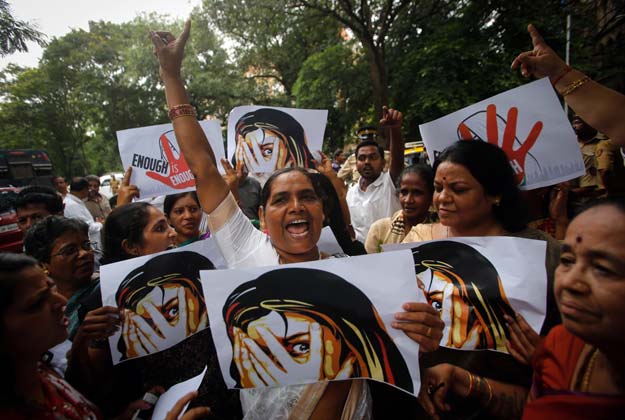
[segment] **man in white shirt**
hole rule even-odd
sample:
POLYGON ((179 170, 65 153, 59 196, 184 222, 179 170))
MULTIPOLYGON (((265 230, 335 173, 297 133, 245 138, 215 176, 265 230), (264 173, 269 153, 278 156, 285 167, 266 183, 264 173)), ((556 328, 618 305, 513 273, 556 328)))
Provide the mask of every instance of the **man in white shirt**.
POLYGON ((358 182, 351 186, 348 191, 346 199, 349 207, 351 223, 358 241, 365 242, 371 224, 379 219, 391 216, 401 208, 396 192, 395 183, 404 166, 403 153, 404 147, 401 133, 402 113, 385 107, 380 125, 389 129, 390 149, 390 163, 388 172, 382 172, 386 162, 384 158, 384 149, 372 140, 363 141, 357 147, 355 152, 357 169, 361 176, 358 182))
POLYGON ((95 242, 99 249, 100 241, 100 232, 102 225, 100 222, 96 222, 83 201, 87 199, 89 188, 89 182, 83 177, 77 177, 72 179, 70 186, 70 191, 62 201, 65 205, 64 212, 64 216, 68 218, 73 218, 80 219, 89 225, 89 238, 91 242, 95 242))

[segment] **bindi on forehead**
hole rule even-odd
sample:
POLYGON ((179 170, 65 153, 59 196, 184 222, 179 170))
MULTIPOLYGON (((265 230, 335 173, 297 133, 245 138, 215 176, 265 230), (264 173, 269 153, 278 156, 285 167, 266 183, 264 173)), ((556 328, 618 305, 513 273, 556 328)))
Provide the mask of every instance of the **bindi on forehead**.
POLYGON ((582 235, 577 235, 575 238, 575 242, 579 244, 582 243, 583 239, 582 235))

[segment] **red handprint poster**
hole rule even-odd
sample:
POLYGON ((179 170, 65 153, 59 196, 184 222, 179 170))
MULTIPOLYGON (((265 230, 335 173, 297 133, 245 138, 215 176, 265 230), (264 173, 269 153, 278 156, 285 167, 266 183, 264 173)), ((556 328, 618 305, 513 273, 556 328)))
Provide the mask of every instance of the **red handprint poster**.
MULTIPOLYGON (((118 131, 117 133, 120 155, 124 168, 133 167, 131 183, 138 186, 141 198, 178 193, 195 189, 195 180, 181 151, 175 136, 172 124, 165 124, 118 131)), ((218 160, 224 157, 223 139, 219 120, 206 120, 199 122, 218 160)))
POLYGON ((430 162, 434 162, 436 156, 455 141, 484 141, 498 146, 506 152, 520 188, 528 190, 554 184, 575 178, 585 173, 584 165, 573 130, 548 79, 542 79, 499 94, 431 122, 419 126, 430 162))

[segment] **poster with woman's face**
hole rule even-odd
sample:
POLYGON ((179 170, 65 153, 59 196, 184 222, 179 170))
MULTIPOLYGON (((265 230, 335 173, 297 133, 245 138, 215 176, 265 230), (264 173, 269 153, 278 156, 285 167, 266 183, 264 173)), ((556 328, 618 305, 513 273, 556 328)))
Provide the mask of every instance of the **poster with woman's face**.
POLYGON ((102 266, 100 283, 103 305, 120 308, 121 315, 121 328, 112 335, 109 340, 113 364, 159 352, 175 345, 208 326, 208 318, 199 271, 225 267, 225 262, 213 240, 209 238, 181 248, 119 262, 102 266))
POLYGON ((510 337, 504 316, 514 316, 515 312, 520 313, 535 331, 540 331, 546 314, 547 278, 545 265, 546 241, 541 241, 508 237, 482 237, 478 238, 452 238, 415 244, 399 244, 383 246, 384 251, 410 249, 412 253, 417 286, 420 293, 439 313, 446 325, 439 345, 460 350, 493 350, 507 353, 506 341, 510 337))
POLYGON ((402 312, 402 303, 425 300, 415 287, 412 259, 409 250, 399 252, 357 257, 332 259, 280 266, 200 272, 211 329, 224 379, 229 388, 249 388, 279 386, 355 378, 367 378, 388 383, 414 395, 419 389, 418 345, 402 332, 391 327, 395 313, 402 312))
POLYGON ((271 173, 276 170, 288 167, 296 167, 314 168, 312 160, 322 148, 323 139, 327 118, 328 110, 321 110, 252 106, 242 106, 234 108, 231 112, 228 119, 227 138, 227 147, 229 159, 235 159, 237 171, 244 170, 250 173, 271 173))

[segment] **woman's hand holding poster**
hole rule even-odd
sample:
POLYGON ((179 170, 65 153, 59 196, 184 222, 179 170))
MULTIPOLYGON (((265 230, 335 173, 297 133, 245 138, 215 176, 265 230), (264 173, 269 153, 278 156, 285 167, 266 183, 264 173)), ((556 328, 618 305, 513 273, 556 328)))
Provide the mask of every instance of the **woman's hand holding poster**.
POLYGON ((109 343, 113 365, 129 359, 147 356, 167 349, 208 327, 208 318, 199 271, 225 267, 225 262, 212 237, 177 249, 101 266, 101 289, 103 306, 111 306, 120 309, 122 317, 122 327, 109 338, 109 343))
POLYGON ((409 251, 293 264, 284 266, 210 271, 201 271, 202 281, 212 334, 224 379, 228 387, 241 388, 276 386, 353 378, 368 378, 388 383, 415 395, 420 385, 418 362, 419 346, 402 332, 391 327, 395 313, 402 311, 402 304, 407 301, 418 301, 412 260, 409 251))
MULTIPOLYGON (((124 168, 133 167, 130 183, 136 185, 139 189, 141 198, 178 193, 188 191, 195 190, 195 179, 180 149, 174 133, 172 123, 124 130, 117 132, 119 152, 124 168)), ((219 120, 204 120, 199 122, 207 138, 218 161, 225 156, 220 124, 219 120)), ((218 169, 223 172, 221 165, 217 165, 218 169)))
POLYGON ((405 249, 412 249, 417 285, 421 295, 440 313, 446 325, 439 345, 458 350, 494 350, 507 353, 506 342, 509 336, 504 314, 513 317, 515 313, 520 313, 535 331, 540 331, 545 318, 548 285, 545 265, 546 241, 507 237, 465 237, 419 243, 383 245, 384 252, 405 249))
POLYGON ((430 162, 434 162, 437 155, 454 142, 459 140, 486 141, 498 146, 504 150, 516 175, 519 187, 526 190, 547 186, 579 177, 586 172, 574 132, 547 77, 499 94, 431 122, 419 126, 430 162))
POLYGON ((314 168, 312 161, 313 155, 322 149, 323 138, 328 114, 328 110, 319 110, 253 106, 241 106, 233 109, 229 114, 227 131, 228 153, 231 160, 234 155, 236 162, 236 170, 240 171, 244 167, 251 173, 270 173, 282 168, 295 166, 309 168, 314 168))

